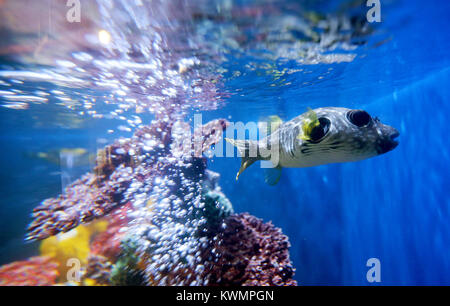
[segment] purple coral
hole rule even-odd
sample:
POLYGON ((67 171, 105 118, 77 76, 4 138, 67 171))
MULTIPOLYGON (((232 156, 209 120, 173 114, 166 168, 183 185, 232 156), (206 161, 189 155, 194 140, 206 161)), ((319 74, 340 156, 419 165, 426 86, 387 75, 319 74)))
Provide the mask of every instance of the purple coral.
POLYGON ((27 240, 40 240, 59 233, 68 231, 74 228, 80 224, 87 223, 93 220, 104 216, 116 208, 119 204, 115 199, 119 196, 119 192, 121 188, 126 182, 116 184, 114 181, 102 181, 95 175, 90 173, 85 175, 66 188, 64 193, 55 198, 51 198, 44 201, 38 207, 34 208, 32 215, 33 220, 28 229, 27 240))
POLYGON ((283 235, 280 229, 275 227, 270 223, 264 223, 259 219, 246 213, 241 214, 235 214, 230 216, 224 220, 225 225, 223 230, 217 234, 217 238, 213 247, 215 251, 219 255, 212 269, 209 273, 210 285, 231 285, 254 286, 266 286, 297 285, 296 281, 292 278, 294 274, 294 269, 289 257, 289 244, 287 236, 283 235))

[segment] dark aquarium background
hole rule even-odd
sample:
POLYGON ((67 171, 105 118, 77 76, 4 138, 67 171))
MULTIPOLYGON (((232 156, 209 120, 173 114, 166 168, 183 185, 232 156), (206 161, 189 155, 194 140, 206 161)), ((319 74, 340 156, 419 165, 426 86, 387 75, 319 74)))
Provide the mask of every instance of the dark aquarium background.
MULTIPOLYGON (((311 108, 334 106, 363 109, 400 131, 399 146, 392 152, 355 163, 333 164, 301 169, 284 169, 278 185, 270 186, 265 183, 263 170, 255 165, 246 170, 236 182, 235 177, 240 164, 240 158, 210 157, 207 168, 220 174, 219 184, 237 213, 247 212, 280 228, 290 241, 290 257, 296 270, 294 278, 300 285, 450 285, 450 154, 447 121, 450 110, 450 1, 433 1, 381 0, 381 22, 367 24, 364 19, 368 8, 363 1, 225 1, 221 5, 234 8, 232 17, 210 6, 204 15, 195 15, 189 23, 202 23, 196 29, 221 60, 212 56, 205 61, 215 62, 214 75, 220 75, 220 101, 212 107, 196 107, 197 100, 191 101, 183 111, 186 119, 193 126, 193 114, 202 114, 203 123, 220 117, 233 122, 254 122, 275 114, 288 121, 311 108), (352 27, 338 30, 340 43, 319 41, 320 49, 297 47, 296 43, 317 43, 318 39, 290 18, 306 11, 322 16, 344 16, 352 27), (381 265, 381 283, 369 283, 366 278, 369 258, 378 258, 381 265), (227 34, 235 38, 232 44, 227 34)), ((130 137, 138 124, 127 125, 127 121, 136 119, 128 109, 117 116, 95 116, 89 110, 105 113, 115 110, 114 97, 105 88, 73 87, 74 95, 70 84, 4 73, 14 71, 51 71, 58 51, 43 55, 52 59, 39 62, 27 57, 27 42, 36 38, 28 30, 11 28, 0 22, 0 105, 0 147, 1 180, 0 187, 0 265, 38 255, 39 242, 24 242, 32 209, 45 199, 57 196, 70 183, 94 167, 96 150, 120 137, 130 137), (85 103, 67 103, 76 100, 90 101, 90 107, 85 103), (13 95, 25 97, 14 100, 13 95), (64 149, 71 153, 64 156, 64 149)), ((144 125, 154 119, 154 113, 145 111, 138 114, 144 125)), ((70 43, 62 52, 70 54, 70 43)), ((95 58, 96 51, 85 47, 95 58)), ((7 5, 0 1, 0 12, 7 5)), ((23 1, 25 10, 30 3, 23 1)), ((147 99, 143 94, 136 99, 147 99)), ((87 70, 86 74, 98 72, 87 70)))

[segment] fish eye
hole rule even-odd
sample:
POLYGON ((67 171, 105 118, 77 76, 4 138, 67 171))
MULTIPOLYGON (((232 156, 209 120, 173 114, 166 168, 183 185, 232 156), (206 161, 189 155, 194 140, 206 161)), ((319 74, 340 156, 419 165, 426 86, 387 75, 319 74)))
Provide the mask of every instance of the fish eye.
POLYGON ((310 140, 313 142, 318 142, 328 133, 329 129, 331 123, 330 120, 324 117, 322 117, 318 119, 318 120, 320 124, 314 127, 311 132, 310 136, 310 140))
POLYGON ((369 124, 371 120, 371 116, 365 111, 363 110, 351 110, 347 113, 347 117, 350 122, 355 125, 359 127, 361 127, 365 126, 369 124))

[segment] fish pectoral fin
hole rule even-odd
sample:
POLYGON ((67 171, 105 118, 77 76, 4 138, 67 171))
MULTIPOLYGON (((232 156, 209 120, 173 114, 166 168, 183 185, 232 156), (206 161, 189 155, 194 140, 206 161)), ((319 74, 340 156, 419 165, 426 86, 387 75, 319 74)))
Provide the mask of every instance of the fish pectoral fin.
POLYGON ((236 176, 237 181, 241 173, 256 161, 260 158, 256 156, 254 157, 249 157, 253 154, 257 155, 258 149, 257 147, 258 145, 256 141, 244 140, 237 140, 233 139, 225 138, 225 140, 234 146, 236 146, 240 155, 241 155, 241 165, 239 170, 236 176))
POLYGON ((278 166, 277 167, 271 168, 266 168, 264 171, 265 182, 269 185, 272 186, 276 185, 279 181, 281 177, 282 169, 282 167, 278 166))
POLYGON ((240 168, 236 176, 236 181, 237 181, 241 173, 246 169, 257 160, 253 158, 246 158, 242 157, 241 164, 240 168))

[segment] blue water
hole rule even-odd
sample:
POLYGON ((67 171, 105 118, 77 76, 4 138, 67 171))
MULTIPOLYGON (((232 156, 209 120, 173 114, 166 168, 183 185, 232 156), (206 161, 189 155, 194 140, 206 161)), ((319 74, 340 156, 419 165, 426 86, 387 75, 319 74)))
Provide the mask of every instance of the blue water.
MULTIPOLYGON (((218 112, 217 116, 230 114, 235 121, 254 121, 269 114, 278 114, 284 119, 290 119, 305 111, 306 107, 339 106, 362 108, 398 129, 401 134, 399 147, 387 154, 356 163, 328 165, 304 169, 284 169, 280 182, 274 187, 265 186, 263 172, 258 168, 246 170, 236 184, 234 170, 239 168, 239 159, 233 161, 234 169, 230 168, 230 161, 216 158, 211 167, 222 174, 222 187, 238 211, 247 211, 266 220, 270 220, 288 235, 292 244, 291 257, 297 270, 296 277, 300 284, 370 285, 366 279, 366 261, 373 256, 381 261, 381 285, 420 285, 450 284, 450 149, 446 126, 448 121, 450 92, 450 22, 446 15, 450 10, 450 2, 438 1, 433 4, 421 1, 403 1, 390 8, 381 26, 393 40, 375 49, 367 50, 367 56, 347 64, 336 64, 332 77, 310 87, 302 88, 294 86, 266 90, 259 88, 244 90, 243 96, 233 96, 226 107, 218 112)), ((253 75, 238 81, 244 84, 252 83, 253 75)), ((326 70, 319 66, 310 69, 316 71, 326 70)))
MULTIPOLYGON (((274 188, 265 184, 262 170, 254 166, 245 171, 236 183, 235 176, 240 163, 238 158, 214 158, 208 163, 211 169, 221 174, 220 184, 237 212, 248 212, 281 228, 291 242, 291 258, 296 268, 296 280, 303 285, 373 285, 366 280, 368 258, 379 258, 381 265, 381 285, 450 285, 450 156, 447 117, 450 112, 450 34, 450 1, 410 1, 402 0, 382 7, 382 21, 377 27, 377 34, 370 37, 367 45, 358 50, 358 57, 348 63, 305 65, 311 73, 295 73, 287 76, 289 85, 269 87, 270 76, 261 76, 245 67, 252 57, 227 55, 229 60, 223 65, 230 71, 245 71, 240 77, 227 79, 224 86, 231 94, 221 109, 203 112, 203 121, 219 117, 242 122, 255 121, 272 113, 288 120, 304 112, 307 107, 339 106, 364 109, 400 131, 400 145, 393 151, 381 156, 355 163, 327 165, 303 169, 284 169, 280 182, 274 188), (382 39, 387 41, 374 48, 382 39)), ((69 129, 63 128, 52 114, 52 105, 37 105, 24 112, 7 109, 0 109, 1 149, 0 264, 34 255, 37 245, 23 243, 29 212, 42 200, 61 192, 60 166, 26 157, 25 152, 64 147, 84 147, 94 151, 98 147, 97 138, 115 139, 121 134, 108 135, 106 131, 116 125, 115 121, 84 118, 81 126, 69 129)), ((295 68, 298 64, 292 61, 278 62, 278 69, 295 68)), ((74 116, 69 110, 59 110, 59 115, 74 116)), ((88 165, 75 170, 80 174, 90 169, 88 165)))

